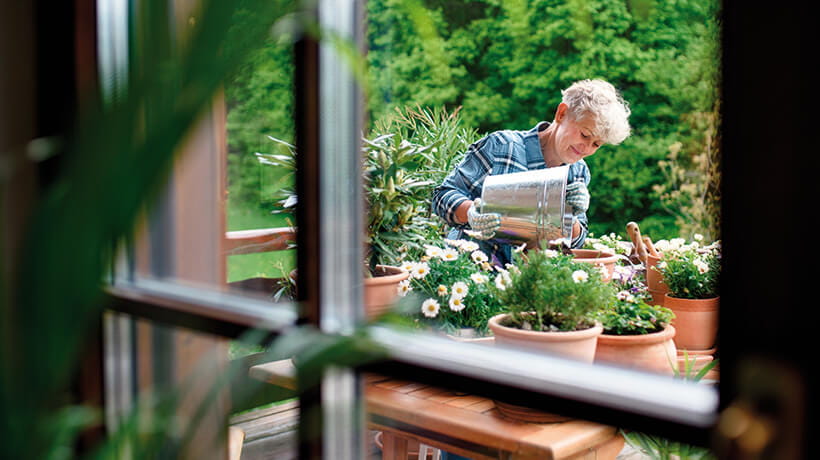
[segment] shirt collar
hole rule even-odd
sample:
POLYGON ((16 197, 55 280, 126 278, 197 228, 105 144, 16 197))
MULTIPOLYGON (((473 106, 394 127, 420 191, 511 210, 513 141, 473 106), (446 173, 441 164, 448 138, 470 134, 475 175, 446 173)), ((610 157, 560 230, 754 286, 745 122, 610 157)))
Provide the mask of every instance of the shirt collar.
POLYGON ((547 128, 551 123, 546 121, 541 121, 525 134, 525 148, 528 165, 532 166, 541 165, 545 168, 545 163, 538 136, 538 132, 539 132, 547 128))

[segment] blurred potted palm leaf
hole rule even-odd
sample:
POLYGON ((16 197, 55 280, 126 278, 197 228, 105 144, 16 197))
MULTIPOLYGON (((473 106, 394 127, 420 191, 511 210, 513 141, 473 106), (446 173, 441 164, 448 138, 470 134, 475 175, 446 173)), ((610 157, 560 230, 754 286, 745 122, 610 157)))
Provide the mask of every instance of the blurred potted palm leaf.
MULTIPOLYGON (((224 79, 236 70, 250 50, 262 42, 274 23, 299 21, 300 2, 258 0, 202 1, 194 27, 186 28, 180 40, 172 37, 168 25, 174 23, 169 1, 147 1, 134 4, 135 44, 126 90, 104 103, 86 102, 82 114, 74 114, 74 128, 55 145, 60 164, 55 179, 42 191, 27 222, 20 263, 1 281, 2 338, 0 345, 0 425, 5 440, 0 445, 0 458, 50 458, 71 456, 78 431, 97 418, 97 411, 70 406, 72 383, 87 336, 97 328, 104 306, 104 275, 111 264, 118 244, 130 236, 138 214, 155 199, 171 166, 175 150, 194 121, 210 102, 224 79)), ((157 443, 134 443, 129 446, 135 457, 159 452, 171 457, 182 449, 178 439, 171 441, 167 432, 158 432, 157 443)))

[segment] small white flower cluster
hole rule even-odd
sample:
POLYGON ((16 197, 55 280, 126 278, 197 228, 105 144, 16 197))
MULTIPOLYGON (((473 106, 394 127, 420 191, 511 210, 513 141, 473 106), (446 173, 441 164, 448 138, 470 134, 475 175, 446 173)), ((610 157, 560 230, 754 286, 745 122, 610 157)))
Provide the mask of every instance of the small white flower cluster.
POLYGON ((657 252, 674 251, 699 248, 705 236, 697 233, 693 235, 693 241, 687 244, 686 240, 683 238, 673 238, 669 240, 659 240, 653 244, 657 252))
MULTIPOLYGON (((488 271, 491 267, 488 256, 480 250, 477 243, 465 240, 452 240, 446 239, 445 243, 450 247, 441 248, 430 244, 425 247, 425 260, 417 262, 409 261, 404 263, 403 267, 411 274, 410 279, 401 282, 399 286, 399 295, 404 296, 412 289, 411 280, 423 280, 430 272, 429 260, 439 259, 445 262, 456 261, 461 253, 469 253, 470 259, 483 270, 488 271)), ((450 295, 448 303, 449 309, 456 312, 462 311, 466 307, 464 300, 470 291, 467 283, 463 281, 457 281, 450 286, 440 285, 436 286, 436 294, 440 297, 450 295)), ((432 318, 438 316, 441 308, 439 301, 433 298, 428 298, 422 303, 421 310, 425 317, 432 318)), ((481 284, 489 281, 489 277, 480 271, 470 274, 470 280, 476 284, 481 284)))

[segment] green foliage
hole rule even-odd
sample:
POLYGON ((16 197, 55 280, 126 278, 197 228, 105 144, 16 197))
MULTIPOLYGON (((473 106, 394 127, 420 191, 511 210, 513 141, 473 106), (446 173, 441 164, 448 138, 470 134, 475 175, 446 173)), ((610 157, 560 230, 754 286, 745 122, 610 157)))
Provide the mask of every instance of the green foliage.
POLYGON ((493 316, 502 312, 502 306, 490 287, 494 273, 486 254, 480 251, 477 244, 469 240, 448 241, 441 245, 428 245, 423 260, 417 261, 407 261, 402 265, 411 273, 411 278, 404 283, 402 293, 414 297, 416 306, 412 314, 419 319, 419 323, 452 332, 460 328, 473 328, 486 335, 488 328, 487 321, 493 316))
MULTIPOLYGON (((138 216, 155 199, 172 164, 173 154, 195 120, 212 101, 223 80, 234 71, 256 45, 262 42, 274 20, 292 12, 293 5, 278 2, 249 0, 233 2, 207 2, 197 14, 197 27, 187 30, 183 47, 171 40, 169 26, 173 21, 167 2, 141 2, 134 6, 133 72, 129 74, 127 91, 101 105, 89 100, 81 117, 77 114, 74 132, 59 133, 65 141, 60 146, 61 159, 50 183, 35 197, 19 251, 26 256, 4 277, 0 305, 5 333, 0 343, 0 427, 5 439, 0 445, 0 458, 54 458, 65 453, 66 439, 91 419, 80 410, 61 410, 69 400, 83 346, 98 328, 103 309, 102 282, 113 260, 114 247, 132 234, 138 216), (254 15, 236 25, 241 8, 254 11, 254 15)), ((132 445, 132 455, 152 457, 141 444, 132 445)), ((174 451, 165 451, 165 457, 174 457, 174 451)))
POLYGON ((439 184, 461 157, 468 146, 480 137, 475 131, 463 126, 458 109, 452 112, 439 108, 399 108, 375 123, 370 140, 365 139, 364 161, 366 192, 369 208, 368 223, 369 263, 372 268, 377 264, 397 264, 405 257, 420 257, 423 253, 424 242, 439 240, 444 231, 442 222, 433 216, 428 202, 434 187, 439 184))
POLYGON ((516 264, 497 276, 494 290, 500 301, 511 315, 513 326, 538 331, 562 330, 566 331, 584 329, 593 325, 597 312, 609 304, 613 295, 612 287, 602 280, 600 270, 592 264, 575 262, 571 256, 563 255, 548 249, 537 251, 531 251, 527 254, 517 253, 516 264))
MULTIPOLYGON (((717 458, 710 450, 705 448, 686 444, 660 437, 644 433, 625 430, 620 430, 626 442, 631 446, 654 460, 670 460, 674 459, 689 460, 709 460, 717 458)), ((688 353, 684 350, 683 356, 685 364, 683 372, 679 368, 677 362, 669 362, 673 369, 675 378, 687 381, 698 382, 702 380, 708 372, 718 364, 718 360, 712 360, 701 368, 698 372, 694 372, 695 359, 689 359, 688 353)))
POLYGON ((274 198, 268 191, 276 186, 279 178, 274 169, 260 167, 254 154, 258 152, 270 152, 270 136, 290 142, 294 139, 293 100, 293 66, 292 45, 288 36, 281 35, 277 38, 267 38, 258 49, 251 53, 241 66, 225 84, 225 95, 227 110, 228 173, 229 203, 240 206, 251 205, 265 209, 274 198))
POLYGON ((674 297, 688 299, 703 299, 717 297, 719 293, 720 261, 720 255, 717 249, 704 250, 696 246, 685 245, 677 249, 671 249, 663 252, 662 256, 657 268, 663 276, 664 282, 669 288, 669 295, 674 297))
POLYGON ((639 335, 660 332, 670 323, 674 316, 673 312, 667 308, 655 305, 650 305, 642 301, 633 301, 622 299, 616 299, 607 309, 602 311, 598 318, 604 328, 604 334, 617 335, 639 335))
POLYGON ((674 458, 684 460, 704 460, 717 458, 708 449, 668 440, 668 439, 637 432, 630 432, 622 429, 621 432, 628 444, 639 450, 653 460, 670 460, 674 458))

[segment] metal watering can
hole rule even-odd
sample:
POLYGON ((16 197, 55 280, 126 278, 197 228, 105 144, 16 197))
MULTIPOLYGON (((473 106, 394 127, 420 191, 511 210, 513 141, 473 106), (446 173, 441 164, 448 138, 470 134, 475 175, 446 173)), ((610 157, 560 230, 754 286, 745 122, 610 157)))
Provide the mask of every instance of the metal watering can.
POLYGON ((565 197, 569 165, 551 168, 497 175, 490 175, 485 178, 481 197, 482 205, 478 211, 482 213, 498 213, 501 217, 501 225, 494 238, 502 242, 518 245, 525 243, 530 247, 539 247, 542 243, 561 238, 571 239, 572 213, 565 211, 565 197))

